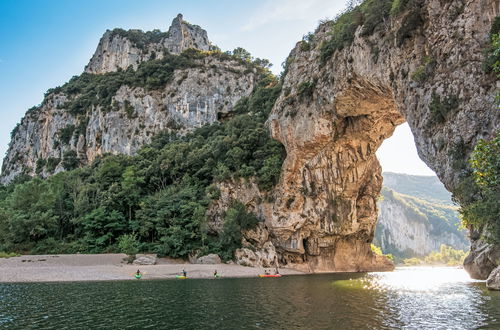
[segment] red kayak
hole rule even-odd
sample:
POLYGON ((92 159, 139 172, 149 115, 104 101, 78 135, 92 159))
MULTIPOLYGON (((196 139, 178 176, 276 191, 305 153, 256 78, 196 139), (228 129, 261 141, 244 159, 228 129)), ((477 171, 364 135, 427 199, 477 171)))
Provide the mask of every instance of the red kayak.
POLYGON ((262 278, 273 277, 280 277, 283 275, 279 274, 274 274, 276 275, 268 274, 259 274, 258 276, 262 278))

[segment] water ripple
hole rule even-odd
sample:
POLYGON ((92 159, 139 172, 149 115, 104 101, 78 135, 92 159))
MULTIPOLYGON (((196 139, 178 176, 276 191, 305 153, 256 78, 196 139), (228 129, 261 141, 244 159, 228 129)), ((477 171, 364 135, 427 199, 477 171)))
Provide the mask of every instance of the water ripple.
POLYGON ((484 290, 484 284, 469 280, 461 269, 401 269, 392 273, 346 274, 283 277, 279 279, 233 279, 176 281, 166 280, 105 282, 0 284, 0 328, 13 329, 135 329, 139 328, 152 329, 388 329, 455 329, 500 328, 500 293, 484 290))

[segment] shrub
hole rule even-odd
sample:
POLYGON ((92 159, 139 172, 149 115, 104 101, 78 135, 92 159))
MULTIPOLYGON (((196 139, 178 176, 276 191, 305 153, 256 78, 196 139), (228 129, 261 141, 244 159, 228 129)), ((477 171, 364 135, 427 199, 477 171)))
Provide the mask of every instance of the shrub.
POLYGON ((315 79, 314 81, 309 81, 300 83, 297 88, 297 93, 300 99, 302 100, 306 99, 310 99, 313 95, 316 84, 316 83, 315 79))
POLYGON ((242 231, 252 229, 257 225, 259 221, 255 215, 246 211, 245 206, 240 202, 234 202, 227 210, 225 213, 223 230, 220 237, 220 251, 217 251, 223 260, 229 260, 233 258, 234 252, 237 249, 241 247, 242 231))
POLYGON ((10 136, 11 140, 14 140, 15 136, 19 130, 19 129, 21 125, 21 123, 17 123, 13 130, 11 131, 10 136))
POLYGON ((470 162, 473 172, 461 183, 460 190, 454 191, 454 195, 458 195, 462 203, 461 211, 464 225, 472 225, 479 228, 486 227, 486 231, 490 236, 485 238, 490 241, 500 242, 500 222, 498 219, 500 212, 500 181, 500 130, 490 141, 480 140, 476 145, 471 155, 470 162), (470 187, 474 187, 473 191, 470 187))
POLYGON ((414 34, 415 30, 416 30, 422 26, 424 22, 421 11, 421 7, 415 7, 408 12, 404 17, 400 28, 396 34, 396 43, 398 47, 402 45, 406 39, 410 39, 414 34))
POLYGON ((118 240, 118 247, 119 251, 127 255, 128 257, 128 262, 131 263, 135 259, 135 255, 139 252, 139 242, 137 239, 137 235, 134 233, 130 234, 125 234, 119 237, 118 240))
POLYGON ((80 163, 79 159, 77 158, 77 154, 75 150, 68 150, 63 154, 62 165, 64 169, 69 170, 74 169, 78 167, 80 163))
POLYGON ((136 115, 135 108, 131 105, 130 101, 126 100, 124 102, 124 109, 127 115, 128 120, 129 119, 132 119, 137 118, 137 113, 136 115))
POLYGON ((387 19, 390 15, 391 8, 392 4, 392 0, 367 0, 361 5, 361 9, 364 15, 363 28, 361 35, 366 37, 373 34, 376 28, 387 19))
POLYGON ((490 30, 489 37, 489 44, 483 51, 485 58, 483 62, 483 69, 486 73, 495 72, 499 73, 500 59, 500 16, 496 16, 494 21, 490 30))
POLYGON ((439 124, 444 122, 452 111, 456 110, 459 104, 458 97, 453 95, 446 97, 443 99, 438 95, 434 92, 433 92, 430 103, 429 107, 430 113, 430 119, 431 123, 435 124, 439 124))
POLYGON ((36 164, 36 174, 40 174, 43 170, 47 162, 46 163, 46 159, 42 158, 38 158, 36 164))
POLYGON ((6 252, 1 252, 0 250, 0 258, 8 258, 20 256, 20 254, 13 252, 8 253, 6 252))
POLYGON ((427 77, 426 74, 425 66, 422 65, 418 67, 411 75, 412 80, 413 80, 420 83, 425 81, 427 77))
POLYGON ((58 135, 60 140, 64 145, 68 145, 72 137, 75 130, 75 125, 67 125, 66 127, 62 128, 58 131, 58 135))
POLYGON ((341 51, 344 47, 348 46, 354 41, 354 37, 356 30, 362 23, 362 11, 357 7, 339 16, 335 21, 330 23, 332 26, 330 39, 322 43, 320 47, 320 60, 321 64, 325 64, 328 59, 337 51, 341 51))
POLYGON ((48 172, 49 173, 53 173, 54 171, 61 161, 61 159, 60 158, 48 157, 46 161, 46 169, 48 172))

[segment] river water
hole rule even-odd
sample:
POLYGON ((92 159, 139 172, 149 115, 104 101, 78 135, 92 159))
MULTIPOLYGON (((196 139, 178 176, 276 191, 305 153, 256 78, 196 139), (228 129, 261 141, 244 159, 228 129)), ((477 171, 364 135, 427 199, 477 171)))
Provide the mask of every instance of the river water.
POLYGON ((402 268, 390 273, 306 275, 261 279, 257 278, 194 280, 150 280, 57 283, 34 283, 0 284, 0 328, 25 329, 134 329, 140 328, 163 329, 387 329, 397 328, 416 329, 468 329, 483 328, 500 329, 500 292, 488 292, 483 282, 472 281, 463 270, 450 268, 402 268))

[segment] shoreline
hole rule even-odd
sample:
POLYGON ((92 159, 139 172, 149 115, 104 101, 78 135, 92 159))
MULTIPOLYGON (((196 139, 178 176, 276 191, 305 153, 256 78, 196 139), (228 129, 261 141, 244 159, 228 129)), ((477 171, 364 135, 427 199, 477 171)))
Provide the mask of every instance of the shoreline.
MULTIPOLYGON (((184 269, 190 279, 213 279, 214 269, 218 272, 221 278, 252 278, 264 273, 264 268, 256 267, 249 267, 233 264, 196 264, 165 258, 159 258, 156 265, 135 265, 124 262, 126 254, 59 254, 57 255, 26 255, 0 259, 0 283, 21 283, 54 282, 106 281, 123 280, 136 280, 134 274, 138 269, 143 273, 142 280, 176 279, 176 275, 180 275, 184 269)), ((304 275, 309 273, 287 268, 279 268, 280 275, 304 275)), ((273 271, 275 268, 267 268, 273 271)))
MULTIPOLYGON (((181 275, 183 269, 186 270, 189 279, 214 279, 214 269, 220 275, 219 279, 228 278, 254 278, 264 273, 265 268, 259 267, 250 267, 233 264, 192 264, 184 260, 165 258, 159 258, 156 265, 142 265, 126 264, 126 254, 58 254, 56 255, 28 255, 6 258, 0 258, 0 283, 41 283, 101 281, 136 280, 134 274, 138 269, 143 273, 142 280, 157 280, 176 279, 176 275, 181 275)), ((337 274, 346 272, 339 272, 329 271, 312 273, 284 267, 280 267, 279 271, 281 275, 337 274)), ((417 266, 398 266, 395 268, 411 268, 444 267, 436 265, 421 265, 417 266)), ((464 268, 455 266, 447 266, 451 268, 464 268)), ((268 268, 274 274, 274 268, 268 268)))

